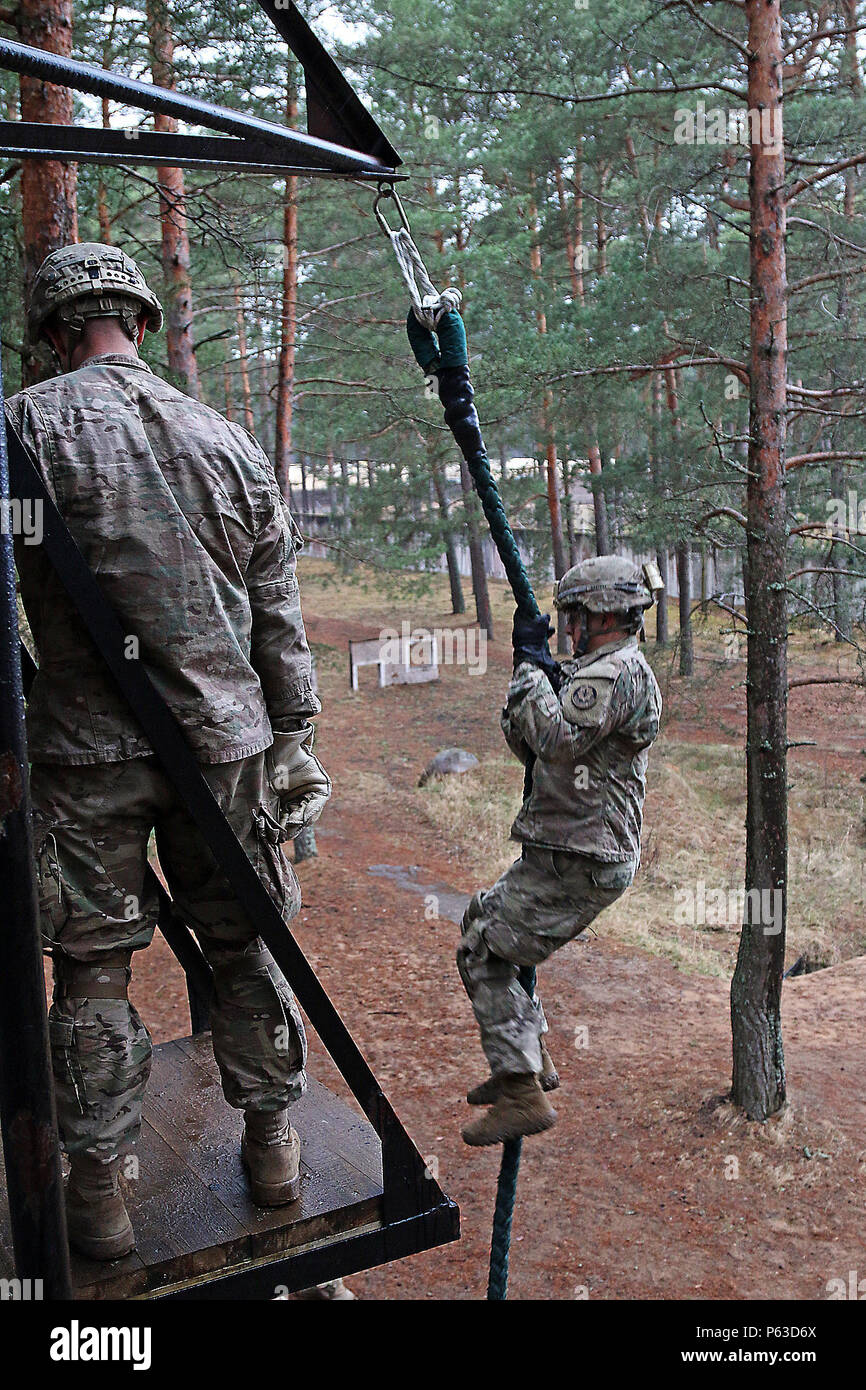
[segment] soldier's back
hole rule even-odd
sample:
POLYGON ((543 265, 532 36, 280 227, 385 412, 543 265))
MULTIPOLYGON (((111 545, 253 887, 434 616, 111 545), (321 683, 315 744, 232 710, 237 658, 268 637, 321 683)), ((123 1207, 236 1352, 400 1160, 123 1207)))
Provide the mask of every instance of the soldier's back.
MULTIPOLYGON (((140 647, 140 655, 205 761, 223 761, 230 750, 244 756, 269 745, 270 735, 260 684, 250 661, 252 617, 244 576, 258 534, 280 504, 272 469, 257 443, 243 430, 155 375, 138 359, 111 354, 15 395, 7 404, 8 414, 35 456, 46 483, 105 594, 140 647)), ((44 760, 75 762, 107 761, 148 751, 148 746, 110 681, 46 560, 35 547, 17 547, 24 603, 39 651, 40 669, 27 718, 33 753, 44 760)))

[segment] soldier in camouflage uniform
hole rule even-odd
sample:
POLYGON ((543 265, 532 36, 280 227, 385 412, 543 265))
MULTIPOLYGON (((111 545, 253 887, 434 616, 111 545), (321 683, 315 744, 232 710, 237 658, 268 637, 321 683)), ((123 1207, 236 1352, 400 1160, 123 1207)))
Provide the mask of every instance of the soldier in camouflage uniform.
MULTIPOLYGON (((35 278, 29 312, 30 337, 49 339, 62 373, 15 395, 6 407, 108 600, 127 629, 129 659, 140 659, 184 729, 217 800, 288 922, 301 905, 297 878, 279 846, 319 815, 331 786, 312 750, 312 716, 318 713, 295 573, 298 533, 280 495, 272 467, 251 435, 155 376, 137 354, 146 329, 159 330, 163 312, 134 262, 117 248, 85 243, 51 253, 35 278)), ((152 941, 157 905, 145 884, 150 833, 174 901, 202 946, 214 972, 213 1045, 228 1103, 246 1112, 242 1153, 258 1204, 280 1204, 298 1197, 299 1138, 288 1122, 288 1105, 305 1090, 306 1038, 290 987, 241 909, 120 694, 39 546, 16 549, 22 595, 40 661, 27 712, 42 929, 56 979, 49 1023, 61 1134, 71 1160, 67 1205, 71 1242, 92 1258, 115 1258, 133 1247, 134 1237, 118 1184, 119 1157, 136 1140, 151 1059, 151 1036, 127 997, 132 955, 152 941)))
POLYGON ((661 700, 658 684, 637 643, 644 613, 661 583, 653 566, 642 569, 617 555, 589 559, 569 570, 555 588, 555 606, 564 610, 575 657, 557 666, 548 652, 548 618, 515 620, 515 668, 501 722, 509 747, 523 763, 532 763, 532 789, 512 827, 512 837, 523 843, 522 855, 490 890, 474 895, 463 918, 457 965, 478 1021, 491 1076, 466 1096, 470 1104, 491 1107, 462 1131, 468 1145, 487 1145, 546 1130, 557 1117, 545 1094, 559 1083, 542 1041, 547 1025, 538 997, 531 998, 518 982, 520 967, 535 967, 582 932, 631 885, 638 865, 648 750, 658 734, 661 700))

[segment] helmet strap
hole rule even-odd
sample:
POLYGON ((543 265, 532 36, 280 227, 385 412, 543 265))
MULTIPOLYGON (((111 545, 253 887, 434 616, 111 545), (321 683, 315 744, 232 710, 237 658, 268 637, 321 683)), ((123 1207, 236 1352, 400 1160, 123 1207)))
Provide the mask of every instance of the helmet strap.
POLYGON ((591 638, 589 627, 589 611, 585 606, 580 605, 577 610, 579 615, 581 624, 579 637, 574 647, 574 656, 581 657, 586 654, 591 638))

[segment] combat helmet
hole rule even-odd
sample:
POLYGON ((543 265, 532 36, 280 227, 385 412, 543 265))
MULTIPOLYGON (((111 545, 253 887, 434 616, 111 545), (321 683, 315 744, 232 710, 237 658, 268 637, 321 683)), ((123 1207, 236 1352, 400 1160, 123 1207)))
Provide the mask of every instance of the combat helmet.
POLYGON ((146 327, 156 333, 163 325, 162 305, 150 288, 135 261, 119 248, 99 243, 80 243, 61 248, 48 255, 37 272, 32 287, 28 312, 28 332, 33 345, 43 336, 45 325, 55 314, 76 338, 84 332, 85 321, 89 318, 115 316, 119 317, 128 335, 134 339, 138 318, 144 305, 147 311, 146 327))
POLYGON ((595 613, 641 611, 651 606, 664 589, 658 569, 651 561, 641 566, 621 556, 605 555, 587 559, 569 569, 554 586, 554 605, 557 610, 580 607, 595 613))

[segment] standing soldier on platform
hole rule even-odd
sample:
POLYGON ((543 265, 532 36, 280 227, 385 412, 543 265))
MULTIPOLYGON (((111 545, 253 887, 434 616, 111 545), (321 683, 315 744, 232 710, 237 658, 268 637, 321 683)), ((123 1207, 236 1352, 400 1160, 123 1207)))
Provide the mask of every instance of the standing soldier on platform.
POLYGON ((514 619, 514 673, 501 721, 508 746, 523 763, 531 765, 532 787, 512 828, 512 837, 523 843, 522 855, 490 890, 474 895, 463 918, 458 967, 478 1022, 491 1076, 467 1095, 469 1104, 491 1107, 462 1131, 465 1142, 475 1146, 499 1143, 548 1129, 557 1119, 546 1093, 560 1084, 543 1040, 547 1025, 539 999, 530 997, 518 981, 520 967, 535 967, 582 932, 630 886, 638 866, 648 750, 657 736, 662 702, 657 682, 637 643, 645 611, 662 585, 656 571, 614 555, 585 560, 568 571, 555 587, 555 607, 565 611, 574 656, 558 667, 548 652, 549 618, 514 619))
MULTIPOLYGON (((61 373, 11 398, 6 408, 105 595, 128 632, 128 658, 141 661, 182 726, 215 797, 288 922, 301 906, 298 882, 279 846, 319 816, 331 788, 312 750, 312 717, 318 710, 294 569, 299 535, 282 500, 268 459, 251 435, 153 374, 137 353, 145 332, 161 328, 163 311, 134 261, 116 247, 83 243, 51 253, 35 277, 27 321, 32 340, 48 339, 61 373)), ((241 909, 168 780, 40 548, 21 545, 17 554, 22 597, 40 660, 27 711, 43 938, 53 960, 55 986, 49 1024, 61 1136, 71 1161, 67 1206, 70 1242, 90 1258, 113 1259, 133 1249, 134 1236, 118 1182, 121 1156, 136 1140, 151 1061, 151 1036, 127 997, 133 952, 150 944, 158 905, 145 887, 149 836, 154 829, 160 864, 179 912, 198 938, 214 972, 213 1043, 227 1101, 245 1112, 242 1152, 256 1203, 275 1206, 296 1199, 299 1189, 299 1141, 287 1109, 305 1090, 306 1038, 290 987, 241 909)))

